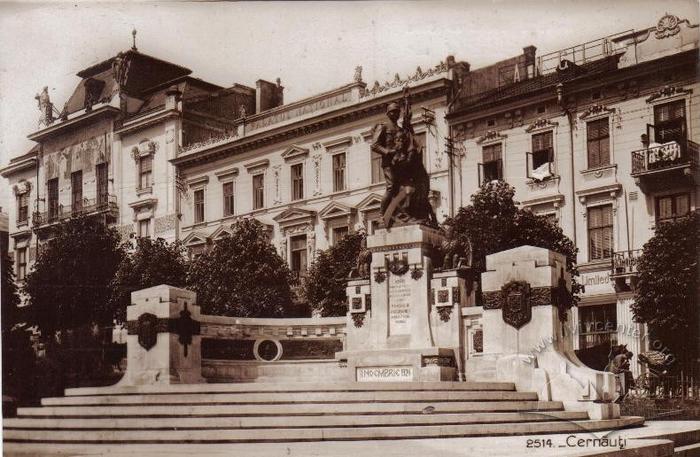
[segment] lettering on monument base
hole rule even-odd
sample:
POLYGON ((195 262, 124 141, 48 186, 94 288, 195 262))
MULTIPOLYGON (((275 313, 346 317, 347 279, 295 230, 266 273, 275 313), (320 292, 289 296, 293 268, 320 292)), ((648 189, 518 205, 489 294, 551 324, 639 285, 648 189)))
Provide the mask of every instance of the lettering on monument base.
POLYGON ((404 367, 360 367, 356 368, 356 378, 358 382, 408 382, 413 381, 413 366, 406 366, 404 367))

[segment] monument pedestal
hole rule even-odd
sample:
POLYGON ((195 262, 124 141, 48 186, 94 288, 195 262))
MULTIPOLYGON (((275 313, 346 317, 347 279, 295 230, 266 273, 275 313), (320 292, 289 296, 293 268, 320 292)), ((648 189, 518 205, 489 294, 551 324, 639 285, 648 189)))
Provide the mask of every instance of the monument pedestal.
MULTIPOLYGON (((562 303, 571 287, 571 276, 566 270, 566 258, 560 254, 540 247, 523 246, 486 256, 486 272, 482 273, 484 350, 480 363, 490 361, 494 368, 496 380, 515 382, 517 390, 538 392, 539 401, 562 401, 567 410, 587 411, 592 419, 619 418, 619 406, 613 403, 615 392, 614 374, 594 370, 584 365, 575 354, 573 348, 574 329, 566 323, 571 322, 570 312, 562 303)), ((466 370, 479 368, 468 364, 466 370)))
POLYGON ((432 259, 444 238, 439 230, 416 224, 377 230, 375 234, 368 236, 367 245, 372 254, 370 279, 350 281, 348 285, 349 308, 346 350, 336 354, 336 359, 347 360, 351 381, 430 381, 453 380, 457 378, 457 360, 455 348, 459 347, 459 340, 444 347, 438 347, 434 334, 436 313, 431 313, 432 303, 431 282, 433 274, 432 259))
POLYGON ((130 386, 156 384, 193 384, 205 382, 201 374, 201 364, 200 307, 196 305, 196 293, 166 285, 161 285, 131 293, 132 304, 127 307, 127 370, 117 386, 130 386))

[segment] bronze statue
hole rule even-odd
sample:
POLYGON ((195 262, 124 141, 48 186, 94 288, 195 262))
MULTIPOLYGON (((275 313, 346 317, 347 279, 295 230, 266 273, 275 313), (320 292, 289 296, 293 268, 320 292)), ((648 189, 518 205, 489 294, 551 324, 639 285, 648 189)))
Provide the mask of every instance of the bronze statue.
POLYGON ((35 98, 38 103, 38 107, 41 113, 39 123, 39 128, 42 124, 48 127, 52 124, 54 120, 53 115, 53 105, 51 101, 48 92, 48 87, 45 85, 41 93, 36 95, 35 98))
POLYGON ((433 226, 437 225, 436 217, 428 199, 429 187, 429 176, 423 164, 422 151, 415 140, 411 121, 412 113, 407 88, 405 88, 402 106, 396 103, 388 104, 386 114, 389 122, 376 125, 371 149, 381 155, 381 165, 386 183, 386 190, 380 208, 384 225, 388 229, 396 220, 406 223, 419 223, 433 226), (400 116, 402 120, 401 125, 397 124, 400 116))

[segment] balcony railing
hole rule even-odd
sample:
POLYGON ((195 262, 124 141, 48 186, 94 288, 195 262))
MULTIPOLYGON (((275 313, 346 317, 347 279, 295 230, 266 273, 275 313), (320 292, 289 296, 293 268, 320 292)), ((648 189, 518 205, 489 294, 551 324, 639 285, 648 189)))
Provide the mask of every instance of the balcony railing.
POLYGON ((697 166, 699 145, 691 140, 681 140, 653 146, 632 152, 632 176, 639 175, 650 172, 672 168, 682 165, 686 165, 697 166))
POLYGON ((633 250, 619 251, 614 253, 612 259, 612 265, 611 276, 614 277, 636 275, 637 273, 637 263, 642 254, 642 249, 635 249, 633 250))
POLYGON ((37 212, 33 213, 33 220, 34 226, 42 226, 62 221, 74 217, 86 215, 101 214, 105 213, 117 215, 118 209, 116 195, 101 195, 91 199, 82 199, 79 204, 69 205, 61 205, 59 204, 50 206, 49 211, 37 212))

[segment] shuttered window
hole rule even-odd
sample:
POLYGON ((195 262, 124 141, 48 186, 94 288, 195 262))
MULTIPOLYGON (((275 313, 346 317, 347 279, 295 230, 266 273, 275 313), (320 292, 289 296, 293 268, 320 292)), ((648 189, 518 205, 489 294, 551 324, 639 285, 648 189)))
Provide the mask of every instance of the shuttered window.
POLYGON ((588 168, 595 168, 604 166, 610 164, 609 141, 609 120, 606 116, 606 118, 593 121, 587 123, 587 144, 588 168))
POLYGON ((339 153, 334 155, 333 156, 333 170, 334 190, 335 192, 345 190, 346 186, 345 182, 346 166, 346 153, 339 153))
POLYGON ((199 223, 204 222, 205 218, 204 195, 204 189, 199 189, 194 192, 194 222, 199 223))
POLYGON ((233 182, 228 182, 223 184, 223 193, 224 209, 223 207, 224 216, 230 216, 234 214, 234 189, 233 182))
POLYGON ((537 169, 541 166, 545 164, 553 161, 553 134, 552 130, 547 132, 540 133, 532 136, 532 166, 533 170, 537 169))
POLYGON ((139 189, 146 189, 152 185, 152 177, 153 155, 147 155, 139 158, 139 189))
POLYGON ((612 257, 613 247, 613 222, 612 205, 604 205, 595 207, 589 208, 587 214, 589 246, 589 260, 595 260, 604 259, 612 257))
POLYGON ((672 141, 683 142, 685 134, 685 100, 679 100, 674 102, 658 105, 654 107, 654 115, 655 137, 650 139, 661 144, 672 141))
POLYGON ((264 174, 258 174, 253 177, 253 209, 259 209, 264 207, 264 174))
POLYGON ((303 164, 296 164, 291 167, 292 185, 292 200, 299 200, 304 198, 303 170, 303 164))
POLYGON ((669 221, 689 215, 690 209, 690 196, 687 192, 686 193, 678 194, 659 197, 656 200, 656 220, 659 222, 669 221))

